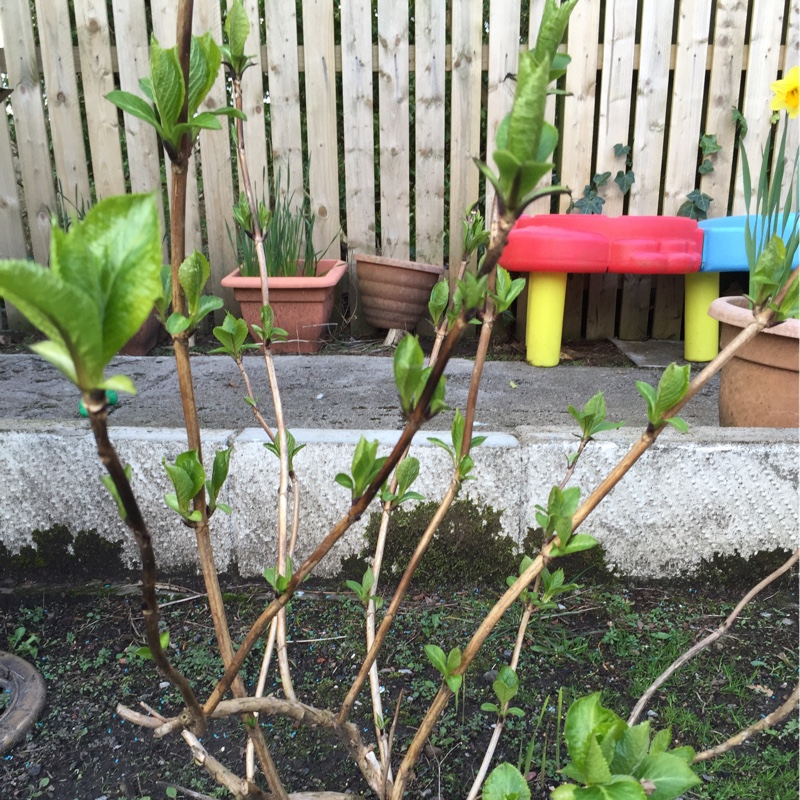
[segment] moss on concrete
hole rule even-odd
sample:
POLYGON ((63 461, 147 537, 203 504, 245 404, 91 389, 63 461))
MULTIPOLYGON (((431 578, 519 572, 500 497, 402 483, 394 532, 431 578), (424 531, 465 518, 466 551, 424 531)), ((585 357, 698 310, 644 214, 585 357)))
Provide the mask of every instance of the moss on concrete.
MULTIPOLYGON (((414 576, 414 585, 420 587, 479 585, 493 584, 499 587, 505 586, 505 578, 517 572, 519 560, 518 547, 513 538, 503 534, 500 520, 501 514, 490 506, 480 506, 470 500, 457 500, 446 515, 414 576)), ((437 507, 435 503, 427 502, 406 510, 401 508, 394 512, 390 521, 383 567, 385 580, 400 576, 408 563, 415 548, 437 507)), ((374 550, 380 523, 380 513, 375 512, 370 517, 365 534, 367 544, 360 554, 343 561, 342 572, 345 578, 360 579, 374 550)))
POLYGON ((113 578, 125 576, 130 573, 121 560, 122 543, 107 541, 94 530, 80 531, 75 536, 64 525, 56 525, 46 530, 36 530, 32 532, 33 545, 24 545, 17 554, 12 554, 4 545, 0 545, 0 572, 10 577, 17 576, 42 578, 51 577, 113 578))

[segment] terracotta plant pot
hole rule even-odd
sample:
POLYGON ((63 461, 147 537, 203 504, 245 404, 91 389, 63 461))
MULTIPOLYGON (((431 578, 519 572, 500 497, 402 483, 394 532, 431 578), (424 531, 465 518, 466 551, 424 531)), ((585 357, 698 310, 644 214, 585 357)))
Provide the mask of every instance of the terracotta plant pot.
POLYGON ((375 328, 413 331, 426 312, 432 288, 444 272, 444 267, 377 256, 357 254, 356 258, 359 293, 366 321, 375 328))
MULTIPOLYGON (((800 321, 792 319, 765 330, 739 350, 734 358, 722 368, 719 394, 720 422, 721 426, 798 428, 799 381, 798 368, 798 340, 800 336, 800 321)), ((723 297, 714 301, 709 308, 709 315, 721 323, 721 347, 725 347, 754 318, 743 297, 723 297)))
POLYGON ((161 325, 154 309, 136 333, 121 349, 119 354, 130 356, 144 356, 149 354, 152 349, 157 345, 161 325))
MULTIPOLYGON (((316 277, 277 277, 268 279, 269 301, 275 316, 275 325, 288 331, 288 341, 274 343, 272 347, 273 353, 315 353, 320 350, 332 312, 336 286, 347 270, 347 264, 341 260, 327 259, 318 261, 316 277)), ((252 326, 260 323, 260 309, 262 305, 260 277, 242 277, 238 269, 221 280, 222 286, 234 289, 234 297, 240 304, 242 316, 252 331, 252 326)))

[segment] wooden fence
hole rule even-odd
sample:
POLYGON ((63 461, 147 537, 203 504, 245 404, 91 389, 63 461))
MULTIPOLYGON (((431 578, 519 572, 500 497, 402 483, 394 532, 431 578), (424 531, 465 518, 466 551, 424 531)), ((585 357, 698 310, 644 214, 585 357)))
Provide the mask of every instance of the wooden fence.
MULTIPOLYGON (((518 54, 535 35, 544 0, 345 0, 244 0, 252 21, 267 7, 247 46, 257 65, 245 77, 246 140, 253 176, 289 176, 292 191, 308 191, 317 217, 317 247, 346 248, 453 265, 460 261, 460 218, 484 189, 471 159, 492 151, 497 127, 512 102, 518 54)), ((635 182, 625 198, 612 181, 599 190, 606 214, 675 214, 690 191, 698 189, 712 198, 709 216, 743 212, 743 199, 730 108, 740 108, 751 126, 746 141, 751 163, 758 163, 769 125, 770 82, 799 61, 800 0, 581 0, 571 19, 566 47, 573 59, 565 81, 572 96, 552 100, 549 113, 562 131, 555 175, 578 196, 594 173, 625 171, 625 156, 615 156, 615 144, 628 145, 635 182), (700 135, 713 134, 722 149, 709 157, 714 171, 698 175, 700 135)), ((33 257, 46 264, 56 178, 66 198, 78 205, 127 190, 165 192, 164 160, 153 130, 136 119, 120 114, 103 96, 116 87, 135 92, 148 67, 148 43, 151 32, 164 47, 175 43, 176 3, 157 0, 0 0, 0 71, 12 92, 0 120, 0 257, 33 257)), ((673 278, 571 277, 564 337, 678 338, 681 332, 682 280, 673 278)), ((199 179, 190 186, 188 247, 203 248, 210 258, 215 292, 221 277, 236 266, 226 230, 237 185, 229 135, 203 131, 192 167, 199 179)), ((210 30, 219 42, 225 0, 195 0, 195 32, 210 30)), ((221 75, 205 103, 211 108, 226 103, 226 83, 221 75)), ((9 325, 20 323, 15 311, 9 309, 9 325)), ((797 124, 790 143, 797 148, 797 124)), ((549 211, 541 202, 532 211, 549 211)))

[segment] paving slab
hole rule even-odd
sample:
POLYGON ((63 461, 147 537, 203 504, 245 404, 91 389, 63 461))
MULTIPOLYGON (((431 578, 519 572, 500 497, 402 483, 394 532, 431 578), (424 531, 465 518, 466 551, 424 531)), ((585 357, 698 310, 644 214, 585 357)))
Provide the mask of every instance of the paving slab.
MULTIPOLYGON (((718 381, 713 381, 685 408, 688 435, 669 429, 601 505, 586 529, 603 543, 609 563, 625 575, 660 578, 691 570, 716 554, 748 556, 759 551, 798 546, 798 443, 796 430, 719 428, 717 407, 718 381)), ((609 420, 627 420, 627 427, 598 435, 573 478, 585 497, 626 452, 646 425, 645 405, 634 385, 640 379, 656 385, 662 369, 646 367, 576 367, 534 368, 522 362, 488 361, 478 401, 476 432, 492 436, 475 454, 477 480, 465 482, 461 495, 501 510, 503 530, 520 543, 535 524, 535 505, 545 503, 551 485, 563 475, 567 457, 575 449, 577 428, 566 406, 582 406, 597 390, 604 390, 609 420)), ((54 369, 33 355, 0 356, 0 540, 12 553, 31 542, 31 531, 60 523, 75 531, 94 528, 106 538, 124 542, 126 560, 135 564, 136 550, 99 480, 102 472, 87 421, 78 415, 78 392, 54 369)), ((288 425, 305 447, 297 456, 304 511, 298 558, 308 555, 350 505, 347 493, 333 478, 347 469, 360 432, 379 442, 383 454, 396 442, 402 424, 388 356, 278 356, 276 363, 288 425)), ((206 452, 233 444, 232 475, 224 490, 234 514, 214 518, 213 541, 221 569, 238 569, 242 575, 256 575, 274 561, 276 459, 262 447, 266 439, 243 400, 244 382, 234 363, 224 357, 198 356, 191 359, 206 452)), ((161 460, 185 450, 185 435, 173 361, 166 357, 115 358, 109 372, 131 375, 139 393, 123 397, 110 415, 111 435, 123 459, 133 467, 133 485, 153 536, 160 565, 167 569, 197 569, 192 531, 177 524, 162 502, 169 488, 161 460)), ((451 473, 446 454, 428 441, 429 435, 449 439, 450 410, 415 437, 414 452, 424 466, 417 489, 430 499, 441 498, 451 473)), ((448 365, 448 403, 464 408, 473 362, 458 358, 448 365)), ((340 559, 362 548, 366 514, 339 543, 320 574, 335 574, 340 559)), ((261 358, 246 359, 257 394, 269 399, 261 358)))

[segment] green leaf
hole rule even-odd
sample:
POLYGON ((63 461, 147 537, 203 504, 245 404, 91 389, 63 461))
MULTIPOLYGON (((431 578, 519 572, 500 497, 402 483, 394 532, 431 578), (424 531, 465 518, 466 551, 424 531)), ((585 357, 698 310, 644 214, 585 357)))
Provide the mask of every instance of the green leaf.
POLYGON ((690 375, 690 365, 679 366, 675 363, 671 363, 664 372, 658 386, 655 413, 660 419, 664 413, 680 401, 685 395, 689 385, 690 375))
POLYGON ((669 746, 672 737, 671 726, 655 733, 649 748, 649 754, 656 754, 665 752, 669 746))
POLYGON ((174 336, 179 334, 189 329, 192 323, 191 319, 177 312, 173 312, 168 318, 165 325, 167 332, 174 336))
POLYGON ((244 51, 246 40, 250 32, 250 22, 241 0, 235 0, 229 10, 225 20, 224 29, 229 46, 231 55, 237 60, 245 58, 244 51))
POLYGON ((602 737, 612 726, 616 726, 621 720, 615 713, 602 707, 600 700, 600 693, 596 692, 573 702, 568 711, 564 727, 564 733, 570 757, 577 767, 583 772, 591 739, 598 736, 602 737))
POLYGON ((565 547, 561 548, 554 546, 551 552, 552 557, 568 555, 593 548, 598 544, 597 540, 592 536, 585 534, 575 534, 570 536, 568 541, 565 547))
POLYGON ((172 129, 176 124, 184 102, 185 90, 183 77, 177 53, 177 48, 162 49, 155 37, 152 37, 150 51, 150 88, 165 134, 165 138, 169 140, 173 147, 177 148, 178 142, 172 139, 172 129))
POLYGON ((519 682, 515 671, 510 667, 506 665, 501 668, 496 679, 493 683, 493 689, 501 706, 506 706, 517 693, 519 686, 519 682))
POLYGON ((189 84, 189 117, 192 118, 212 87, 218 74, 221 63, 221 53, 210 33, 206 33, 199 37, 192 36, 190 55, 189 84))
POLYGON ((631 774, 647 755, 650 744, 650 724, 648 720, 626 730, 616 745, 614 755, 609 766, 613 774, 631 774))
POLYGON ((404 414, 410 413, 414 404, 414 396, 418 389, 423 369, 424 354, 417 338, 410 334, 406 334, 396 348, 393 361, 395 382, 399 393, 401 405, 404 414))
POLYGON ((449 301, 449 285, 447 281, 438 281, 434 286, 431 292, 428 308, 434 327, 438 325, 449 301))
POLYGON ((636 779, 626 775, 614 775, 609 782, 602 785, 597 785, 586 787, 576 787, 569 785, 564 785, 559 787, 550 794, 551 800, 647 800, 647 796, 643 788, 636 779))
POLYGON ((459 648, 455 647, 449 652, 446 664, 448 675, 454 672, 460 666, 461 660, 461 653, 459 648))
POLYGON ((649 800, 673 800, 693 786, 701 783, 700 779, 686 763, 683 759, 668 753, 659 753, 658 755, 647 755, 633 774, 640 781, 650 781, 657 787, 649 796, 649 800))
POLYGON ((179 282, 185 293, 190 316, 195 317, 199 309, 201 295, 210 275, 210 269, 208 261, 203 254, 196 250, 183 261, 179 268, 179 282))
POLYGON ((649 384, 643 381, 636 381, 635 385, 640 394, 645 400, 647 404, 648 421, 654 425, 660 424, 660 418, 656 411, 656 389, 649 384))
POLYGON ((51 243, 50 270, 26 261, 0 261, 0 294, 16 306, 49 341, 38 344, 35 350, 85 392, 102 387, 104 370, 110 360, 143 324, 161 291, 160 270, 161 261, 158 222, 154 198, 145 194, 107 198, 90 210, 84 219, 75 222, 67 233, 54 228, 51 243))
POLYGON ((635 177, 634 172, 629 170, 624 172, 620 170, 615 176, 614 181, 616 183, 623 195, 627 194, 630 189, 635 182, 635 177))
POLYGON ((407 457, 397 467, 395 474, 398 486, 398 496, 406 495, 410 487, 418 477, 419 473, 419 460, 413 457, 407 457))
POLYGON ((588 737, 588 744, 584 758, 582 769, 585 776, 585 781, 587 785, 606 783, 611 780, 611 772, 608 764, 601 750, 600 744, 594 736, 588 737))
POLYGON ((152 125, 157 131, 161 132, 161 128, 153 108, 149 103, 136 95, 125 91, 115 90, 105 95, 105 98, 123 111, 152 125))
POLYGON ((722 146, 717 141, 715 134, 705 134, 701 136, 699 143, 699 148, 704 156, 707 156, 722 150, 722 146))
POLYGON ((444 676, 447 674, 447 660, 444 651, 439 646, 432 644, 428 644, 424 646, 425 652, 432 665, 444 676))
POLYGON ((445 682, 450 690, 453 694, 457 694, 461 687, 463 680, 463 676, 459 675, 449 675, 445 677, 445 682))
POLYGON ((482 796, 483 800, 529 800, 531 796, 530 789, 527 782, 518 769, 508 763, 502 763, 491 772, 484 785, 482 796))
MULTIPOLYGON (((115 483, 109 474, 105 474, 101 476, 101 481, 111 495, 114 500, 120 517, 123 522, 127 519, 127 512, 123 504, 115 483)), ((129 482, 132 475, 132 469, 130 465, 125 465, 124 473, 129 482)))

